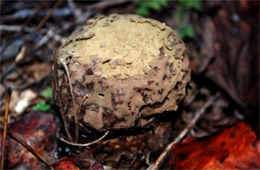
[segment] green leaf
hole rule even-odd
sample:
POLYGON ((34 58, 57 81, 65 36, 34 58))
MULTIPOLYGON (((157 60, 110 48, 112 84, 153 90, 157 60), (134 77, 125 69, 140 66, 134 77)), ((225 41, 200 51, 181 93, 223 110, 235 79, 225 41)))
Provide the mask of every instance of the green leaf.
POLYGON ((201 5, 199 0, 178 0, 179 5, 188 9, 193 9, 200 10, 201 9, 201 5))
POLYGON ((189 25, 187 26, 185 26, 178 31, 178 35, 179 35, 181 39, 190 38, 194 38, 195 34, 193 28, 189 25))
POLYGON ((33 111, 40 111, 45 112, 50 111, 51 107, 49 104, 44 101, 40 101, 38 104, 33 107, 33 111))
POLYGON ((141 6, 135 10, 135 14, 137 14, 143 16, 148 16, 150 13, 148 8, 143 6, 141 6))
POLYGON ((168 4, 168 0, 160 0, 162 5, 165 6, 168 4))
POLYGON ((158 11, 162 9, 162 7, 167 5, 168 1, 169 0, 135 0, 136 9, 135 12, 136 14, 144 16, 148 16, 150 14, 150 10, 154 10, 158 11))
POLYGON ((161 6, 161 2, 159 0, 155 1, 157 0, 149 0, 151 1, 147 1, 148 7, 152 9, 157 10, 157 11, 160 10, 161 6))
POLYGON ((53 89, 50 87, 45 88, 41 93, 41 96, 46 98, 53 99, 53 89))

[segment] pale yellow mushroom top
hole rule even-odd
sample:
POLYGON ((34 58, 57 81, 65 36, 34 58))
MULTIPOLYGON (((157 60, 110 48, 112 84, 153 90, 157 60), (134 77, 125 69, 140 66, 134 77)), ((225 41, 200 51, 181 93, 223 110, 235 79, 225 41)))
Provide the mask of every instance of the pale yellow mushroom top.
POLYGON ((98 130, 129 128, 135 126, 145 125, 150 121, 144 117, 168 111, 176 110, 178 106, 177 104, 185 95, 185 88, 190 78, 189 63, 185 45, 172 29, 164 24, 154 20, 134 15, 111 15, 107 17, 99 17, 88 21, 86 25, 79 30, 74 32, 59 49, 57 53, 56 64, 61 66, 66 63, 68 70, 66 75, 62 70, 55 69, 60 74, 56 77, 55 86, 57 90, 55 97, 60 107, 66 107, 62 110, 68 120, 73 123, 76 114, 80 123, 81 128, 88 126, 98 130), (67 76, 68 74, 71 80, 70 85, 67 76))

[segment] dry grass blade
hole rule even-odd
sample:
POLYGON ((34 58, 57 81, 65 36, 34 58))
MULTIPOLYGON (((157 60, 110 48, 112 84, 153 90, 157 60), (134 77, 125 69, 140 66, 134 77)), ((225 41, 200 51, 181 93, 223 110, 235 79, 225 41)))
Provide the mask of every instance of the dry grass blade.
MULTIPOLYGON (((65 71, 65 76, 66 74, 69 84, 69 88, 72 100, 72 104, 74 108, 75 105, 74 97, 73 93, 72 89, 73 89, 72 87, 71 80, 67 64, 66 63, 62 58, 61 61, 61 62, 63 66, 65 71)), ((65 128, 67 128, 67 134, 71 142, 72 141, 73 141, 72 137, 68 129, 69 129, 67 125, 65 128)), ((76 112, 75 110, 74 112, 74 118, 75 124, 77 123, 76 112)))
POLYGON ((187 123, 187 125, 175 139, 175 140, 170 143, 164 151, 163 151, 154 164, 150 167, 148 169, 154 170, 158 170, 163 163, 165 159, 168 155, 172 146, 177 143, 181 141, 183 137, 187 135, 187 134, 192 128, 199 119, 200 118, 202 114, 204 114, 207 109, 211 106, 213 105, 217 98, 218 98, 219 94, 216 94, 216 95, 209 99, 205 105, 197 111, 196 112, 194 117, 188 125, 187 123))
POLYGON ((5 152, 6 146, 6 137, 8 125, 8 119, 9 107, 11 96, 12 91, 9 87, 7 91, 7 96, 5 102, 5 110, 3 130, 3 138, 2 149, 1 164, 1 169, 4 169, 5 152))
POLYGON ((84 147, 92 145, 100 141, 106 137, 109 133, 109 132, 108 130, 105 134, 98 139, 92 142, 87 143, 83 144, 70 142, 68 141, 63 138, 59 137, 60 140, 68 144, 73 146, 77 146, 84 147))
MULTIPOLYGON (((56 50, 53 55, 54 55, 54 70, 55 72, 54 77, 55 75, 54 80, 56 82, 54 86, 54 92, 55 94, 58 90, 60 93, 60 86, 58 84, 59 81, 58 80, 57 64, 57 59, 56 50)), ((70 141, 72 141, 72 137, 69 131, 69 126, 65 118, 64 112, 64 108, 62 107, 61 106, 60 110, 63 123, 66 134, 68 137, 70 141)), ((58 98, 55 99, 60 101, 62 100, 61 97, 60 95, 58 98)), ((66 64, 61 61, 62 64, 66 66, 66 64)), ((67 73, 65 69, 65 73, 67 76, 67 73)))

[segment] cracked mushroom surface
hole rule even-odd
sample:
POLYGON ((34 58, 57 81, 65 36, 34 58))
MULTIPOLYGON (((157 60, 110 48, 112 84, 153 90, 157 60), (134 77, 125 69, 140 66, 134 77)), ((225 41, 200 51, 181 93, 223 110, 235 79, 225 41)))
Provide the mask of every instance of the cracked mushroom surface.
POLYGON ((145 117, 165 112, 166 111, 174 111, 178 108, 177 104, 185 95, 185 88, 187 83, 190 79, 190 72, 188 58, 185 46, 183 42, 171 28, 155 20, 133 15, 112 15, 105 17, 98 17, 94 19, 90 19, 80 30, 76 31, 69 36, 57 52, 55 59, 55 97, 67 121, 73 123, 76 115, 80 128, 91 127, 99 131, 103 131, 109 129, 117 129, 128 128, 147 124, 150 120, 145 117))

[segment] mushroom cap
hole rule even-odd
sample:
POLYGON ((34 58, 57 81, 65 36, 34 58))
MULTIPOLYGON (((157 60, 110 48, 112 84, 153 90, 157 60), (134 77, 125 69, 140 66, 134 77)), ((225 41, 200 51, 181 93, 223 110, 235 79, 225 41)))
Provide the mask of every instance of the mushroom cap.
POLYGON ((185 95, 185 88, 187 83, 190 79, 190 72, 188 58, 185 45, 173 30, 164 24, 152 19, 145 18, 134 15, 115 15, 104 16, 89 20, 80 30, 76 31, 69 36, 59 49, 56 56, 55 65, 56 78, 55 85, 56 92, 55 97, 62 111, 66 116, 69 121, 73 122, 75 114, 77 116, 81 127, 89 126, 99 131, 109 129, 119 129, 148 124, 149 120, 144 117, 177 109, 177 104, 185 95), (70 79, 70 84, 64 70, 61 69, 62 63, 66 62, 70 79))

